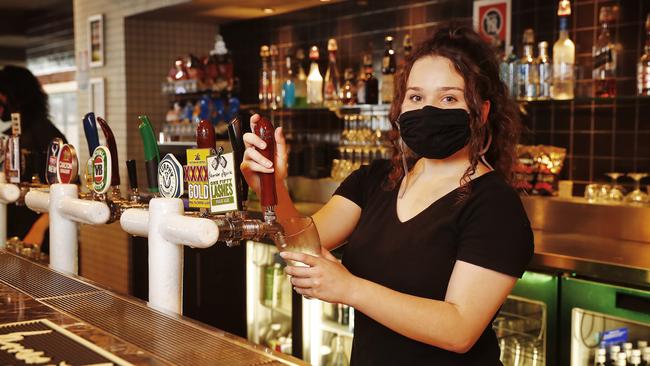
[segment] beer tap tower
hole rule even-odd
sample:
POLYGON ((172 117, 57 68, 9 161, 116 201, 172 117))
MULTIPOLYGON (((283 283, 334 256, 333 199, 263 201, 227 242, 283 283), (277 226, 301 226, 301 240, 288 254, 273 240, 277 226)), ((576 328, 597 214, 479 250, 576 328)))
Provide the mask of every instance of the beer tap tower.
MULTIPOLYGON (((149 253, 149 302, 151 306, 182 314, 182 285, 183 245, 199 248, 210 247, 220 240, 231 246, 243 240, 270 237, 277 242, 281 239, 282 228, 275 220, 276 197, 274 175, 270 173, 262 179, 262 205, 264 209, 264 221, 246 218, 246 214, 242 211, 243 183, 238 167, 243 155, 243 144, 241 140, 241 124, 236 120, 230 124, 230 134, 234 151, 226 154, 215 150, 214 130, 209 122, 201 121, 197 129, 197 149, 188 150, 188 174, 194 175, 187 178, 190 202, 202 199, 202 182, 196 182, 196 176, 201 164, 190 165, 190 158, 206 164, 210 212, 204 206, 198 215, 192 212, 185 213, 180 197, 183 192, 183 169, 174 156, 168 153, 162 160, 158 168, 159 187, 162 198, 152 198, 148 209, 127 209, 122 215, 120 221, 123 229, 132 235, 148 237, 149 253), (210 155, 207 159, 203 159, 204 154, 210 155)), ((275 143, 272 123, 262 118, 254 131, 267 142, 267 148, 263 153, 273 159, 275 143)), ((204 177, 200 171, 199 177, 204 177)))

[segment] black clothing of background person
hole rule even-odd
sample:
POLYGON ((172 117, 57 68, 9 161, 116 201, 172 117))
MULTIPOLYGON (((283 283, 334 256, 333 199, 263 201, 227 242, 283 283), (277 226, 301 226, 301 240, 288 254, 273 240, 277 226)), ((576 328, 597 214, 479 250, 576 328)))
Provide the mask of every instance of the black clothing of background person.
MULTIPOLYGON (((48 98, 36 77, 26 68, 9 65, 0 70, 0 117, 4 120, 10 120, 10 113, 21 113, 21 132, 20 141, 21 155, 25 165, 21 175, 21 181, 29 183, 33 174, 38 174, 41 182, 45 182, 45 163, 48 144, 57 136, 65 141, 65 137, 53 124, 50 119, 49 112, 48 98)), ((23 239, 40 215, 24 206, 19 206, 12 204, 7 207, 8 218, 7 227, 7 237, 17 236, 23 239)), ((49 249, 49 242, 47 232, 42 244, 42 250, 47 253, 49 249)), ((11 135, 11 129, 0 131, 6 135, 11 135)))
MULTIPOLYGON (((397 216, 396 206, 398 189, 384 190, 382 184, 391 168, 387 160, 379 160, 352 173, 334 193, 349 199, 362 208, 361 217, 345 248, 343 263, 351 273, 403 293, 443 301, 455 262, 459 260, 515 277, 521 277, 533 254, 533 232, 518 194, 494 171, 471 180, 471 195, 459 201, 459 188, 439 199, 410 220, 401 222, 397 216)), ((468 365, 486 366, 501 365, 496 335, 489 324, 475 344, 467 353, 459 354, 419 342, 400 335, 360 312, 355 312, 355 333, 351 364, 356 365, 468 365)))

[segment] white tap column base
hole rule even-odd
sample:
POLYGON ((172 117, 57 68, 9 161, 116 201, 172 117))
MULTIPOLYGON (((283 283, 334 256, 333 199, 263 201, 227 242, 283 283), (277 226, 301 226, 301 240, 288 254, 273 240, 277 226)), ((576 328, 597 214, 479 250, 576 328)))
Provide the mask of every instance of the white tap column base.
POLYGON ((11 184, 6 184, 6 178, 4 172, 0 172, 0 249, 4 249, 6 245, 7 235, 7 205, 16 201, 20 196, 20 190, 17 185, 11 184))
POLYGON ((182 200, 175 198, 153 198, 149 203, 149 220, 148 245, 149 267, 148 271, 149 283, 149 303, 153 307, 182 314, 182 285, 183 263, 183 246, 166 240, 164 233, 164 227, 168 218, 182 216, 184 212, 182 200))
POLYGON ((58 208, 64 202, 69 199, 76 199, 78 194, 78 187, 73 184, 54 184, 50 186, 49 200, 50 256, 50 267, 55 270, 72 274, 78 274, 78 241, 77 224, 73 221, 65 217, 63 213, 58 208))

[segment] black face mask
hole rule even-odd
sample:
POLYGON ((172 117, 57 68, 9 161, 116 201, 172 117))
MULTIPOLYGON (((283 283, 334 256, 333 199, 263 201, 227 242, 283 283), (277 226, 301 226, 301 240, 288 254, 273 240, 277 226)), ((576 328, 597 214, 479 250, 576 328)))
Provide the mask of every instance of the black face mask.
POLYGON ((424 108, 403 113, 398 120, 401 138, 410 149, 421 157, 432 159, 444 159, 454 154, 467 145, 471 134, 469 123, 469 114, 464 109, 442 109, 431 106, 425 106, 424 108))

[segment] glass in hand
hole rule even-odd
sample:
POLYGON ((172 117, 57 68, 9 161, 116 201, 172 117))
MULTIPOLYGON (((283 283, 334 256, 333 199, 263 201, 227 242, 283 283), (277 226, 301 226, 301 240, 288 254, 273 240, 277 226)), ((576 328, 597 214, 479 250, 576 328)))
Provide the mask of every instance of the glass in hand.
POLYGON ((625 201, 632 204, 646 204, 650 202, 650 198, 647 193, 643 192, 640 188, 640 180, 649 175, 646 173, 628 173, 627 175, 635 181, 635 189, 626 196, 625 197, 625 201))

